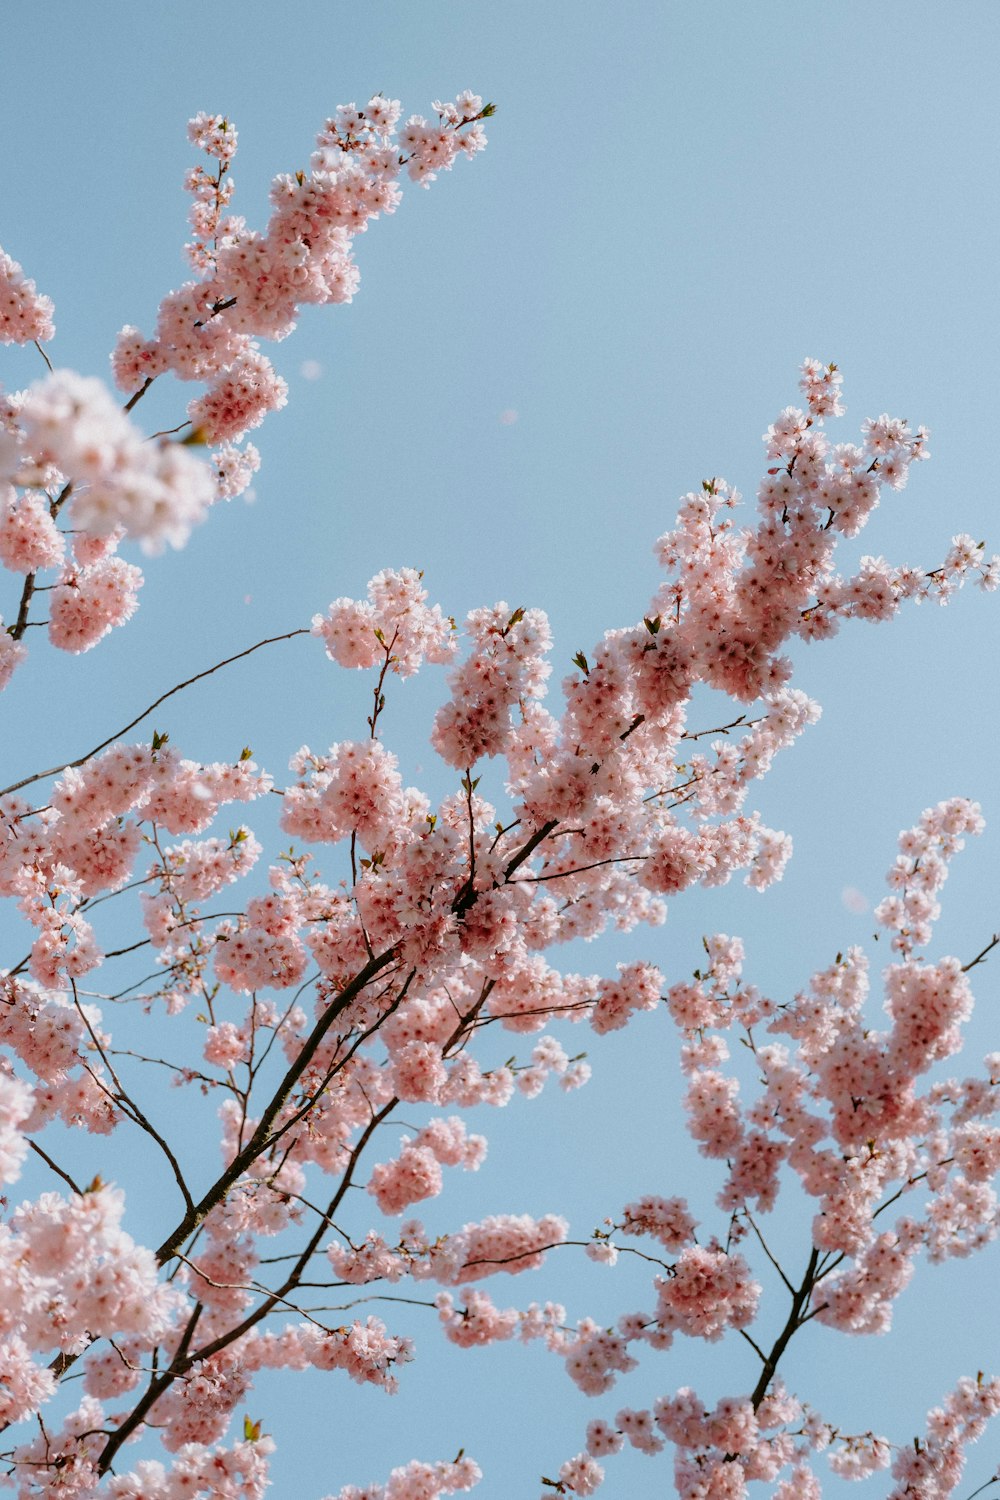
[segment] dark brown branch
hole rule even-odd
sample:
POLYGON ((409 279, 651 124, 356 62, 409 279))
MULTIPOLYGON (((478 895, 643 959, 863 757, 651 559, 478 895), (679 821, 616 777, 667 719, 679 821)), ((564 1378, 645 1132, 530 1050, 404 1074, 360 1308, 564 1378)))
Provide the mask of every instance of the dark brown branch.
POLYGON ((35 573, 31 572, 25 577, 16 622, 9 632, 12 639, 16 641, 21 640, 28 626, 28 614, 35 587, 35 573))
MULTIPOLYGON (((363 1152, 375 1131, 400 1101, 394 1097, 372 1117, 353 1149, 340 1183, 325 1212, 320 1214, 318 1225, 278 1289, 266 1294, 260 1304, 239 1323, 200 1348, 189 1352, 191 1326, 169 1368, 152 1382, 141 1400, 106 1444, 99 1462, 99 1473, 107 1472, 121 1444, 140 1426, 156 1401, 176 1379, 182 1377, 195 1365, 211 1357, 240 1338, 277 1307, 288 1306, 288 1294, 296 1289, 352 1182, 354 1172, 363 1152)), ((366 981, 365 976, 374 965, 388 960, 391 954, 374 961, 341 993, 310 1038, 311 1055, 316 1051, 321 1026, 328 1030, 336 1013, 344 1008, 366 981)), ((472 1011, 462 1016, 442 1050, 446 1052, 457 1042, 488 996, 492 983, 486 984, 472 1011)), ((268 1110, 272 1117, 276 1112, 275 1099, 291 1090, 286 1079, 268 1110)), ((238 1160, 256 1153, 252 1139, 238 1160)), ((385 1300, 412 1300, 401 1298, 389 1298, 385 1300)))
POLYGON ((640 854, 632 856, 614 856, 567 870, 526 876, 520 881, 512 883, 536 883, 565 878, 611 864, 641 861, 648 859, 649 855, 640 854))
POLYGON ((249 1166, 263 1154, 273 1142, 272 1127, 302 1074, 309 1065, 334 1022, 374 976, 396 959, 394 947, 370 961, 328 1007, 295 1060, 288 1069, 261 1117, 252 1137, 199 1202, 193 1205, 156 1252, 158 1263, 163 1265, 202 1222, 249 1166))
POLYGON ((209 1358, 240 1337, 259 1322, 294 1289, 325 1234, 328 1222, 332 1219, 351 1184, 355 1168, 373 1133, 400 1101, 394 1096, 378 1113, 374 1114, 354 1147, 340 1184, 318 1226, 279 1289, 271 1294, 239 1324, 218 1337, 192 1354, 188 1365, 209 1358))
POLYGON ((268 1295, 261 1304, 239 1324, 195 1351, 189 1352, 193 1320, 170 1366, 150 1384, 143 1396, 107 1442, 98 1462, 98 1472, 102 1474, 108 1471, 120 1447, 141 1425, 154 1404, 176 1379, 182 1376, 195 1365, 211 1357, 245 1334, 277 1306, 285 1302, 288 1292, 293 1290, 326 1231, 326 1219, 331 1219, 350 1184, 354 1168, 372 1133, 399 1101, 394 1098, 377 1114, 373 1116, 354 1149, 344 1175, 325 1216, 278 1291, 268 1295))
POLYGON ((804 1310, 807 1305, 815 1284, 815 1274, 820 1254, 819 1250, 814 1247, 811 1252, 809 1261, 801 1284, 793 1296, 791 1309, 785 1325, 779 1334, 769 1354, 765 1357, 763 1370, 751 1397, 753 1411, 757 1411, 766 1394, 779 1362, 791 1338, 801 1324, 804 1310))
POLYGON ((71 1189, 78 1196, 83 1196, 83 1190, 66 1171, 59 1166, 34 1140, 29 1139, 28 1144, 30 1149, 44 1161, 71 1189))
POLYGON ((129 399, 124 405, 123 410, 126 414, 132 411, 148 390, 152 384, 155 377, 149 375, 143 384, 129 399))
POLYGON ((543 824, 526 842, 518 852, 508 863, 504 871, 504 878, 509 881, 513 873, 533 854, 535 850, 557 827, 557 820, 550 820, 543 824))
POLYGON ((993 935, 989 943, 982 949, 980 953, 966 964, 962 966, 962 972, 965 973, 981 963, 985 962, 988 954, 1000 943, 1000 933, 993 935))
POLYGON ((744 1339, 754 1350, 765 1365, 768 1358, 760 1347, 752 1337, 744 1329, 737 1330, 744 1339))
POLYGON ((187 1353, 197 1323, 202 1311, 202 1303, 196 1303, 181 1340, 177 1351, 169 1367, 151 1381, 145 1393, 118 1429, 109 1438, 98 1460, 98 1472, 101 1476, 108 1471, 118 1450, 135 1429, 141 1425, 147 1413, 176 1377, 190 1367, 191 1361, 187 1353))

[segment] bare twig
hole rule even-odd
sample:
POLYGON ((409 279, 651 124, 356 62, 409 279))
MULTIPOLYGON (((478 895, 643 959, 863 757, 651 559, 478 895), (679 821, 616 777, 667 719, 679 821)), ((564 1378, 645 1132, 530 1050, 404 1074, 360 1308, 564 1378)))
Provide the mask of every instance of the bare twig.
POLYGON ((29 1139, 28 1144, 30 1149, 44 1161, 71 1189, 78 1196, 83 1196, 83 1190, 66 1171, 59 1166, 34 1140, 29 1139))
POLYGON ((268 645, 310 633, 309 629, 301 627, 289 632, 264 639, 181 682, 162 694, 140 713, 130 721, 80 757, 29 776, 0 790, 0 796, 5 796, 33 783, 71 768, 79 767, 127 733, 170 697, 228 665, 245 657, 268 645))
POLYGON ((971 960, 966 964, 962 966, 962 972, 965 973, 981 963, 985 962, 989 954, 1000 942, 1000 932, 993 935, 991 939, 983 949, 971 960))

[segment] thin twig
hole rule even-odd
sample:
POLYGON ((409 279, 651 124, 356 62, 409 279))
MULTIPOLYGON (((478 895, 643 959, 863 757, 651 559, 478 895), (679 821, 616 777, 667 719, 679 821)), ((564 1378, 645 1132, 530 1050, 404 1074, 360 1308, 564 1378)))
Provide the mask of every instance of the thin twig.
POLYGON ((28 785, 71 768, 79 767, 127 733, 170 697, 228 665, 245 657, 268 645, 310 633, 309 628, 301 627, 286 633, 263 639, 252 646, 227 658, 181 682, 162 694, 128 723, 80 757, 27 777, 0 790, 0 797, 13 793, 28 785))
POLYGON ((616 856, 592 862, 583 866, 578 866, 568 870, 524 876, 520 880, 509 883, 539 883, 569 877, 611 864, 642 861, 651 857, 646 854, 638 854, 633 856, 616 856))
POLYGON ((748 1208, 744 1204, 744 1216, 757 1237, 766 1255, 778 1273, 791 1295, 795 1296, 795 1290, 779 1263, 770 1250, 748 1208))
POLYGON ((126 1108, 134 1122, 150 1136, 162 1150, 169 1164, 187 1209, 191 1211, 194 1207, 192 1196, 188 1188, 176 1157, 168 1143, 124 1089, 102 1043, 94 1030, 86 1011, 80 1002, 75 981, 71 976, 70 983, 73 992, 75 1006, 86 1027, 93 1044, 110 1075, 117 1091, 116 1101, 126 1108))
POLYGON ((1000 942, 1000 932, 993 935, 990 941, 981 951, 978 955, 966 964, 961 967, 964 974, 977 965, 986 961, 987 956, 1000 942))
POLYGON ((753 1338, 747 1333, 745 1329, 739 1329, 738 1331, 744 1339, 755 1351, 765 1365, 767 1364, 767 1357, 763 1351, 753 1338))
POLYGON ((83 1196, 83 1191, 70 1175, 63 1169, 33 1140, 28 1139, 28 1144, 30 1149, 42 1159, 71 1189, 78 1196, 83 1196))

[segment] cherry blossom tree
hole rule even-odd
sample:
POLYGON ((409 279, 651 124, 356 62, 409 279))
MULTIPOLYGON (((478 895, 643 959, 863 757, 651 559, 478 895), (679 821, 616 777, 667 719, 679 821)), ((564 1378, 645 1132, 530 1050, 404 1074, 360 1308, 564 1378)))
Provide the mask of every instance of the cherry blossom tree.
MULTIPOLYGON (((650 961, 621 963, 613 974, 566 973, 551 950, 573 939, 661 924, 674 897, 739 877, 761 892, 781 877, 792 843, 747 806, 752 787, 818 715, 784 652, 795 642, 826 642, 848 621, 889 622, 901 608, 1000 582, 1000 561, 965 534, 931 567, 864 558, 855 574, 837 572, 837 550, 927 455, 927 432, 884 414, 865 422, 856 441, 831 441, 826 425, 843 415, 839 368, 806 359, 793 405, 770 426, 755 516, 719 477, 682 497, 675 527, 655 544, 664 580, 633 625, 610 629, 549 698, 550 629, 541 609, 489 603, 458 627, 412 569, 380 571, 361 598, 339 597, 294 630, 247 646, 243 658, 289 638, 370 684, 368 720, 322 751, 302 746, 282 788, 244 752, 212 765, 187 760, 154 725, 160 705, 197 679, 174 684, 82 756, 21 778, 0 793, 0 885, 28 951, 10 953, 0 984, 0 1178, 48 1183, 0 1223, 0 1400, 6 1482, 18 1495, 160 1500, 263 1495, 273 1440, 247 1411, 259 1371, 320 1369, 391 1394, 416 1350, 390 1317, 403 1293, 435 1309, 442 1337, 465 1350, 506 1340, 539 1341, 597 1407, 575 1454, 553 1453, 545 1494, 590 1496, 624 1444, 651 1456, 670 1450, 676 1492, 687 1500, 737 1500, 767 1484, 776 1500, 818 1497, 822 1468, 922 1500, 955 1494, 969 1446, 1000 1407, 1000 1379, 972 1370, 929 1415, 923 1437, 845 1432, 782 1379, 785 1348, 810 1321, 857 1336, 884 1332, 920 1257, 933 1264, 984 1249, 997 1234, 1000 1051, 960 1078, 938 1067, 961 1051, 976 970, 1000 939, 965 957, 927 956, 950 861, 984 825, 971 800, 943 800, 902 834, 877 919, 892 943, 877 1020, 866 955, 857 947, 824 961, 799 995, 767 997, 746 977, 740 939, 712 934, 694 974, 666 975, 650 961), (715 1217, 701 1224, 665 1177, 584 1233, 557 1215, 490 1214, 434 1234, 410 1211, 483 1162, 488 1142, 467 1126, 467 1112, 586 1084, 592 1066, 570 1042, 572 1024, 596 1040, 664 1009, 678 1029, 688 1131, 717 1187, 715 1217), (507 1298, 484 1285, 581 1254, 611 1270, 624 1257, 643 1262, 647 1300, 608 1328, 579 1308, 507 1298), (406 784, 382 735, 395 681, 438 666, 447 672, 431 740, 451 787, 438 801, 406 784), (122 1139, 140 1171, 164 1170, 171 1185, 156 1243, 136 1243, 120 1186, 76 1179, 59 1155, 66 1130, 122 1139), (690 1387, 665 1388, 653 1356, 678 1338, 743 1345, 756 1360, 756 1381, 709 1406, 690 1387), (212 1107, 219 1131, 210 1152, 187 1150, 150 1105, 146 1079, 162 1070, 212 1107), (263 844, 225 808, 278 795, 287 848, 254 883, 263 844), (794 1267, 774 1254, 765 1222, 779 1198, 797 1200, 803 1253, 794 1267), (616 1377, 642 1368, 649 1404, 617 1408, 616 1377), (722 723, 697 720, 706 687, 731 705, 722 723)), ((261 344, 289 336, 303 305, 348 302, 358 288, 353 238, 401 202, 401 176, 421 185, 483 149, 491 106, 469 91, 400 126, 400 104, 382 96, 340 108, 320 131, 309 171, 276 179, 264 232, 231 213, 234 123, 207 113, 189 123, 190 140, 208 162, 190 169, 192 280, 163 297, 152 335, 126 326, 111 354, 115 387, 50 365, 54 306, 9 255, 0 256, 0 339, 37 349, 49 371, 0 396, 0 560, 13 578, 0 649, 0 685, 31 669, 32 628, 63 652, 87 653, 135 613, 143 572, 119 550, 182 547, 215 504, 244 492, 260 462, 246 436, 288 397, 261 344), (178 428, 146 436, 133 413, 152 383, 168 375, 197 387, 178 428)), ((453 1461, 413 1462, 340 1489, 338 1500, 424 1500, 473 1488, 481 1471, 461 1450, 453 1461)))

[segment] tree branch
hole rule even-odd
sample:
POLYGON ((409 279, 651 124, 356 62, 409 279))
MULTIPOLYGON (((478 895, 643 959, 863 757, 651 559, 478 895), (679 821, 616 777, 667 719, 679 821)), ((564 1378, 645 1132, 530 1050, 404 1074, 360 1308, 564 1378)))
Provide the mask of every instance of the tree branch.
POLYGON ((162 694, 140 713, 111 735, 80 757, 29 776, 0 790, 0 797, 10 794, 38 781, 60 773, 67 769, 79 767, 127 733, 170 697, 219 670, 247 656, 268 645, 312 632, 305 627, 301 627, 286 633, 264 639, 181 682, 162 694))
POLYGON ((819 1250, 813 1247, 803 1280, 793 1297, 792 1306, 786 1323, 764 1361, 764 1367, 751 1398, 752 1408, 756 1412, 764 1398, 785 1349, 800 1324, 803 1311, 809 1301, 814 1285, 814 1278, 820 1254, 819 1250))
POLYGON ((396 949, 392 948, 370 961, 328 1007, 295 1060, 288 1069, 266 1108, 250 1140, 199 1202, 191 1207, 157 1251, 157 1261, 161 1265, 170 1258, 247 1169, 272 1143, 272 1126, 300 1077, 308 1066, 335 1020, 375 975, 396 959, 396 949))

